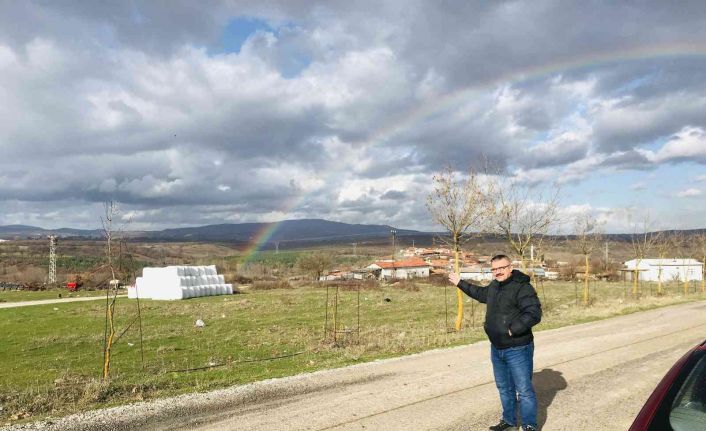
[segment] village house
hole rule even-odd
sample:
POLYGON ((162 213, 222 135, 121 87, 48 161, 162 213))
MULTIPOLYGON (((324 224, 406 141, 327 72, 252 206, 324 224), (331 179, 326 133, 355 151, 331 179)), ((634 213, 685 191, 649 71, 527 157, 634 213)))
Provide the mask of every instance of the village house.
POLYGON ((377 261, 365 268, 372 272, 379 279, 402 279, 422 277, 429 277, 430 271, 430 264, 419 258, 409 258, 409 259, 390 261, 377 261))
POLYGON ((453 270, 453 262, 449 260, 443 259, 432 259, 427 261, 431 266, 432 272, 437 273, 448 273, 453 270))

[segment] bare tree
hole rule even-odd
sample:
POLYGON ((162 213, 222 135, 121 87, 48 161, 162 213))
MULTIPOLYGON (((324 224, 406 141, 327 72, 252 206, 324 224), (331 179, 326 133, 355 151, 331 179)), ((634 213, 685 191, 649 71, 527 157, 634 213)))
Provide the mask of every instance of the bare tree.
MULTIPOLYGON (((459 274, 459 253, 461 244, 473 234, 482 231, 488 214, 490 193, 482 191, 477 172, 472 169, 465 178, 459 178, 449 165, 445 170, 433 176, 433 191, 428 195, 426 205, 434 222, 444 227, 449 235, 448 241, 442 238, 443 242, 448 242, 454 251, 455 260, 454 271, 459 274)), ((457 318, 455 324, 456 331, 461 328, 463 313, 463 296, 461 291, 457 289, 457 318)))
POLYGON ((318 282, 324 271, 331 266, 332 261, 330 255, 322 252, 315 252, 311 253, 306 253, 299 258, 296 265, 303 271, 312 275, 314 281, 318 282))
POLYGON ((702 264, 701 285, 701 289, 702 293, 706 292, 706 232, 698 234, 695 238, 696 248, 698 255, 701 259, 702 264))
MULTIPOLYGON (((559 238, 547 235, 543 235, 536 238, 537 239, 534 243, 534 255, 531 264, 532 268, 535 268, 535 261, 538 259, 540 266, 543 266, 546 260, 546 256, 548 251, 556 247, 559 238)), ((534 277, 533 284, 535 288, 539 287, 541 290, 543 306, 548 311, 551 303, 547 299, 542 277, 538 280, 534 271, 530 274, 534 277)))
POLYGON ((112 200, 104 203, 104 214, 101 218, 102 230, 106 245, 106 254, 107 266, 111 275, 111 279, 106 289, 106 312, 104 336, 103 380, 110 378, 110 367, 112 347, 117 340, 116 335, 114 314, 119 284, 116 274, 115 262, 120 260, 120 247, 114 247, 114 240, 122 241, 125 225, 122 225, 116 228, 114 224, 117 220, 119 213, 119 204, 112 200), (113 295, 111 300, 111 292, 113 295))
POLYGON ((682 265, 682 269, 679 273, 680 280, 683 273, 683 281, 682 279, 684 294, 686 295, 689 291, 689 278, 690 274, 689 267, 687 264, 693 253, 692 247, 690 247, 690 242, 683 231, 676 231, 673 235, 673 240, 674 248, 678 254, 682 265))
POLYGON ((574 249, 579 253, 584 256, 584 261, 585 265, 584 276, 583 303, 587 306, 589 303, 589 285, 590 263, 590 258, 600 245, 602 238, 599 225, 595 218, 587 212, 580 215, 575 219, 573 227, 573 237, 570 242, 574 249))
POLYGON ((557 214, 559 190, 555 189, 547 191, 527 186, 499 176, 491 189, 493 194, 491 200, 494 204, 494 208, 491 229, 504 238, 511 249, 521 260, 522 267, 526 269, 527 253, 533 242, 547 234, 552 225, 557 221, 557 214))
POLYGON ((631 236, 631 243, 636 262, 634 272, 632 294, 636 296, 638 292, 639 270, 639 266, 644 259, 650 254, 659 240, 660 236, 658 232, 651 231, 652 225, 649 214, 646 214, 642 220, 634 224, 633 228, 633 232, 631 236))
POLYGON ((670 254, 673 250, 674 246, 674 236, 667 233, 663 233, 655 242, 655 249, 657 253, 658 257, 658 285, 657 294, 661 296, 664 294, 663 283, 663 265, 664 261, 670 254))
POLYGON ((657 253, 658 260, 657 267, 657 295, 664 295, 664 281, 663 272, 664 261, 670 257, 676 257, 680 246, 679 244, 682 240, 678 232, 663 231, 655 240, 654 248, 657 253))

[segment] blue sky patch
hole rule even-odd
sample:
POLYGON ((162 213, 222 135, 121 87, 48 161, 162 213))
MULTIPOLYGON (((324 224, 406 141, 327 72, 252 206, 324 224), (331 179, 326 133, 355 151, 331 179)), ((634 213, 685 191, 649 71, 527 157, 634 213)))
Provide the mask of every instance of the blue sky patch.
POLYGON ((247 39, 254 33, 261 30, 275 32, 265 20, 252 17, 238 17, 230 20, 224 29, 221 38, 221 49, 223 53, 239 53, 242 46, 247 39))

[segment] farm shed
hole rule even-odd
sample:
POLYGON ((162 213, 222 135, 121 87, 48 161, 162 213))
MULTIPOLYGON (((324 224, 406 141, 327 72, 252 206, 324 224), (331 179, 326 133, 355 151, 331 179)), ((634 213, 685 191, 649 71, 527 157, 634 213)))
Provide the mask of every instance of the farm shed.
POLYGON ((672 259, 640 259, 642 260, 633 259, 625 262, 622 270, 625 274, 627 280, 632 280, 636 269, 639 274, 639 279, 643 281, 659 281, 660 279, 664 282, 669 281, 677 281, 694 280, 699 281, 703 279, 703 263, 691 258, 674 258, 672 259))
POLYGON ((143 276, 137 278, 135 285, 128 288, 128 298, 134 298, 138 297, 150 299, 169 300, 185 299, 194 297, 229 294, 233 293, 232 285, 225 283, 223 275, 218 275, 214 264, 209 266, 183 266, 149 267, 143 268, 143 276))

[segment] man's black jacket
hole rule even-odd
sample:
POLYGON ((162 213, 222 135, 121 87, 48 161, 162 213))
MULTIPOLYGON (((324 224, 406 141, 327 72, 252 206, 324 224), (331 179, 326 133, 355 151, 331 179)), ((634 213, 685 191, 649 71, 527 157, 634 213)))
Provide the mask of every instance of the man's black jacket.
POLYGON ((458 286, 465 294, 487 305, 484 329, 491 343, 498 349, 526 345, 533 341, 532 327, 540 322, 542 311, 540 302, 528 276, 514 269, 511 275, 507 280, 500 282, 494 280, 486 287, 477 286, 462 280, 458 286))

